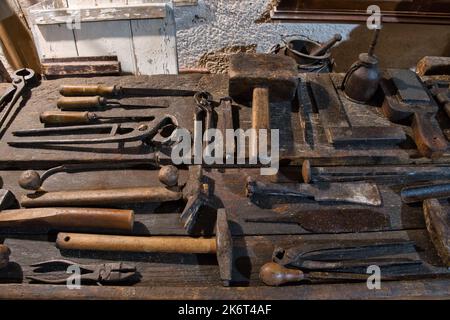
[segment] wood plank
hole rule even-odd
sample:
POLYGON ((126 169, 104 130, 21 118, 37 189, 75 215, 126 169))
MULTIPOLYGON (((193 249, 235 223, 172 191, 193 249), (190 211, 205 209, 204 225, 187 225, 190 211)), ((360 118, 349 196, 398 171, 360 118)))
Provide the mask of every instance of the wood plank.
POLYGON ((109 7, 72 7, 57 9, 38 10, 38 9, 29 11, 29 15, 35 24, 40 25, 51 25, 65 23, 74 17, 80 22, 89 22, 106 21, 150 19, 163 19, 166 15, 165 5, 161 4, 156 4, 149 6, 148 4, 117 7, 111 6, 111 2, 109 7))
POLYGON ((78 55, 78 53, 75 41, 73 30, 69 29, 65 23, 64 24, 43 26, 33 26, 32 31, 38 52, 41 59, 48 58, 54 58, 73 57, 78 55))
POLYGON ((78 56, 92 56, 115 55, 121 63, 122 72, 136 74, 135 58, 133 49, 132 34, 129 21, 105 21, 103 22, 91 22, 84 24, 82 28, 74 30, 75 34, 76 44, 78 51, 78 56))
POLYGON ((48 59, 44 59, 42 62, 43 74, 48 78, 56 77, 79 76, 91 76, 114 75, 120 75, 121 71, 120 63, 115 56, 110 57, 80 57, 70 58, 48 59))
POLYGON ((57 299, 77 300, 81 299, 98 300, 134 300, 187 300, 195 300, 199 299, 208 300, 304 300, 330 299, 332 300, 341 299, 357 300, 376 299, 448 299, 450 295, 450 280, 419 280, 415 281, 395 282, 385 282, 380 290, 367 290, 366 284, 333 284, 309 286, 292 286, 279 288, 267 287, 229 288, 213 287, 155 287, 94 287, 84 286, 79 290, 68 290, 64 287, 52 285, 32 285, 28 286, 12 284, 8 285, 0 285, 0 299, 30 299, 34 300, 57 299))
POLYGON ((170 6, 165 6, 166 15, 163 20, 131 20, 131 27, 134 55, 136 58, 136 74, 140 75, 157 74, 178 74, 178 60, 176 44, 176 32, 175 19, 173 13, 173 8, 170 6))

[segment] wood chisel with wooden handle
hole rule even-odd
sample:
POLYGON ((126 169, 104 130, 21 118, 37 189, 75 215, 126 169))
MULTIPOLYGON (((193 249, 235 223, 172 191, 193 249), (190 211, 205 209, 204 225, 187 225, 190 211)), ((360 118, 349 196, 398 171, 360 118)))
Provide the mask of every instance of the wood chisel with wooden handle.
POLYGON ((118 86, 90 85, 65 85, 60 87, 60 94, 64 96, 135 96, 145 96, 149 97, 154 96, 193 96, 197 91, 178 89, 168 89, 146 88, 129 88, 118 86))
POLYGON ((131 231, 134 224, 134 212, 131 210, 126 210, 91 208, 65 208, 61 207, 59 208, 20 209, 14 210, 5 210, 0 212, 0 228, 11 228, 18 229, 27 228, 31 229, 36 228, 43 228, 51 230, 55 229, 60 230, 66 228, 111 229, 123 231, 131 231))
POLYGON ((57 101, 57 107, 62 110, 78 110, 94 108, 109 108, 113 107, 132 108, 165 108, 169 107, 169 103, 166 101, 160 101, 156 104, 155 101, 142 98, 134 98, 112 99, 107 99, 103 97, 97 96, 93 96, 91 97, 60 97, 57 101))
POLYGON ((123 116, 117 117, 101 116, 96 113, 84 111, 85 112, 69 111, 46 111, 40 114, 40 122, 44 124, 51 125, 67 125, 86 124, 107 123, 130 122, 137 122, 152 121, 156 117, 150 116, 123 116))

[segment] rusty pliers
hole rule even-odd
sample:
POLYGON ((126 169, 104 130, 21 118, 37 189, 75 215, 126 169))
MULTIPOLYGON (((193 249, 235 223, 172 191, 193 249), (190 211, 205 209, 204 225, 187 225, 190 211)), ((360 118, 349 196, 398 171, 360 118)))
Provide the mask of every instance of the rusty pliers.
POLYGON ((26 276, 27 279, 37 282, 51 284, 66 284, 69 276, 75 274, 75 273, 67 271, 69 267, 74 266, 75 268, 71 270, 79 270, 80 274, 79 275, 81 283, 95 283, 99 285, 105 284, 126 282, 138 279, 138 273, 134 265, 127 264, 120 262, 115 263, 93 264, 80 264, 67 260, 51 260, 30 265, 36 268, 33 272, 40 273, 46 273, 49 277, 33 276, 26 276), (64 274, 60 273, 64 270, 64 274))

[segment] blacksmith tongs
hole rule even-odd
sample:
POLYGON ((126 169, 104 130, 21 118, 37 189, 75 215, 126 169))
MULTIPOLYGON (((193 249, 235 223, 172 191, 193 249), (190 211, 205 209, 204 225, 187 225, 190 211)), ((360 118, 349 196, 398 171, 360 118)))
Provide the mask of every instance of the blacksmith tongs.
POLYGON ((15 71, 12 76, 12 84, 2 96, 0 99, 0 108, 2 112, 0 118, 0 131, 11 113, 12 113, 14 107, 21 96, 27 84, 35 79, 35 72, 31 69, 24 68, 15 71))
POLYGON ((51 284, 65 284, 67 281, 69 276, 74 274, 67 271, 70 266, 78 267, 80 271, 80 279, 81 283, 85 282, 102 284, 126 282, 137 278, 136 266, 120 262, 116 263, 94 264, 78 264, 74 262, 66 260, 50 260, 43 262, 34 264, 30 266, 36 268, 33 272, 40 273, 44 273, 48 274, 48 277, 36 276, 27 276, 27 279, 37 282, 51 284))
MULTIPOLYGON (((37 129, 22 130, 13 132, 13 135, 22 137, 29 136, 45 136, 49 135, 64 136, 94 134, 98 134, 98 137, 82 138, 64 138, 34 139, 21 139, 13 141, 9 141, 8 144, 14 146, 31 145, 35 146, 42 145, 94 144, 115 143, 122 143, 136 141, 150 142, 156 135, 160 134, 168 128, 174 129, 179 126, 177 120, 174 116, 166 115, 154 123, 129 125, 119 124, 104 124, 85 126, 72 126, 37 129)), ((175 130, 172 130, 172 133, 166 137, 164 135, 162 143, 170 142, 175 130)))

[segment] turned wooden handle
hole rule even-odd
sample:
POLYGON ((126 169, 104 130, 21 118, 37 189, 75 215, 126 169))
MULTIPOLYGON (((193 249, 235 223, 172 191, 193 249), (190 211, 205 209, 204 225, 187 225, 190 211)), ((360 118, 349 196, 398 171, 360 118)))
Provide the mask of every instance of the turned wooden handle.
POLYGON ((252 112, 252 129, 270 129, 270 116, 269 93, 269 87, 257 87, 253 89, 252 112))
POLYGON ((115 86, 92 85, 80 86, 65 85, 60 87, 60 94, 64 96, 107 96, 116 94, 117 91, 115 86))
POLYGON ((437 158, 441 156, 448 149, 448 144, 446 139, 441 130, 437 121, 434 114, 430 113, 415 113, 414 116, 411 127, 412 127, 413 135, 414 140, 421 155, 430 158, 437 158))
POLYGON ((56 244, 59 249, 83 250, 104 251, 139 252, 150 253, 187 253, 214 254, 218 251, 215 238, 209 238, 173 237, 168 236, 160 237, 147 237, 125 236, 67 233, 66 233, 58 233, 56 244))
POLYGON ((46 111, 40 114, 40 119, 41 123, 46 124, 58 125, 67 124, 89 124, 95 118, 88 112, 80 112, 72 111, 74 112, 66 111, 46 111))
POLYGON ((7 210, 2 211, 0 215, 0 227, 11 227, 15 228, 26 227, 47 227, 51 229, 70 228, 85 228, 108 229, 114 229, 126 231, 132 231, 134 223, 134 212, 130 210, 104 209, 90 208, 41 208, 37 209, 29 209, 7 210))
POLYGON ((62 110, 76 110, 81 109, 96 108, 101 106, 104 105, 104 98, 103 98, 99 96, 93 96, 91 97, 60 97, 57 102, 57 107, 62 110))
POLYGON ((8 247, 4 245, 0 244, 0 269, 5 267, 8 265, 9 261, 10 251, 8 247))
POLYGON ((260 270, 260 278, 266 285, 271 286, 279 286, 283 284, 300 281, 304 279, 304 274, 301 270, 293 269, 289 269, 282 266, 278 264, 273 262, 269 262, 262 266, 260 270))
POLYGON ((170 190, 164 187, 138 187, 134 188, 103 189, 97 190, 83 190, 63 191, 49 192, 30 194, 22 196, 20 203, 22 207, 30 208, 31 207, 53 207, 76 206, 103 206, 133 203, 156 202, 175 201, 182 198, 182 193, 170 190))

